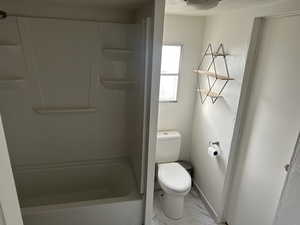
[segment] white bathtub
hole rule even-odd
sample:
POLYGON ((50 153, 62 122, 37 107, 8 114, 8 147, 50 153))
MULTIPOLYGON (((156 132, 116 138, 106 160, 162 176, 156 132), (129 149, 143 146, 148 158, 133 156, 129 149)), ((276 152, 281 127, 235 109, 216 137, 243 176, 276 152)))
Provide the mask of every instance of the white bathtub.
POLYGON ((137 192, 136 184, 129 163, 125 160, 109 160, 100 162, 78 163, 54 165, 51 167, 38 167, 17 169, 15 173, 20 202, 22 209, 23 218, 25 225, 128 225, 141 225, 143 222, 143 203, 141 197, 137 192))

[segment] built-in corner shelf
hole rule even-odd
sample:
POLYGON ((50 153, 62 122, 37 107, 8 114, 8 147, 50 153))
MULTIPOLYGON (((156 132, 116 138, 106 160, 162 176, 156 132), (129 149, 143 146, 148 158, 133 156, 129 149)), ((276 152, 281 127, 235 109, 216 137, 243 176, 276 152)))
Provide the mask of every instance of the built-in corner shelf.
POLYGON ((113 48, 105 48, 102 50, 104 55, 110 58, 125 59, 130 59, 133 53, 133 51, 129 49, 113 48))
POLYGON ((12 51, 19 50, 17 51, 21 50, 21 45, 17 44, 3 43, 2 45, 0 42, 0 51, 12 51))
POLYGON ((13 44, 0 44, 0 49, 3 48, 11 48, 14 47, 12 48, 21 47, 19 45, 13 44))
POLYGON ((7 77, 5 78, 0 78, 0 86, 1 90, 3 88, 7 89, 8 88, 14 88, 21 87, 24 83, 25 82, 24 78, 20 77, 7 77))
POLYGON ((225 75, 216 74, 216 73, 210 71, 198 70, 193 70, 194 73, 198 75, 204 75, 208 76, 213 77, 220 80, 234 80, 234 78, 229 77, 225 75))
POLYGON ((196 91, 199 92, 204 96, 208 96, 213 98, 217 98, 221 96, 217 93, 212 91, 206 90, 208 89, 203 89, 197 88, 196 91))
MULTIPOLYGON (((113 74, 111 74, 111 76, 107 75, 105 76, 99 75, 99 82, 104 88, 111 89, 129 89, 135 87, 137 81, 129 78, 118 78, 113 74)), ((102 49, 103 53, 104 56, 109 60, 124 61, 122 62, 128 63, 127 61, 131 59, 133 55, 134 51, 130 49, 126 48, 107 48, 107 47, 102 49)), ((124 74, 124 77, 126 77, 126 74, 124 74)))
POLYGON ((121 78, 108 78, 100 77, 99 75, 99 80, 103 87, 104 86, 105 88, 114 89, 128 89, 132 88, 136 85, 136 81, 134 80, 127 79, 121 78))
POLYGON ((92 107, 33 107, 32 110, 39 114, 52 114, 69 113, 89 113, 96 112, 96 108, 92 107))
POLYGON ((113 48, 104 48, 103 51, 104 53, 119 54, 132 54, 133 52, 133 51, 129 49, 113 48))

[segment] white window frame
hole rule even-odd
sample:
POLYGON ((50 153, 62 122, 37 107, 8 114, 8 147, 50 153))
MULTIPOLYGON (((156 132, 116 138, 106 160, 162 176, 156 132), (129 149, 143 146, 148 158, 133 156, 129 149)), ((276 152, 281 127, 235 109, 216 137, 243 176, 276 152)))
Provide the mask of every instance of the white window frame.
POLYGON ((179 85, 181 78, 180 73, 181 75, 181 68, 183 53, 183 44, 173 43, 172 44, 166 43, 166 44, 164 43, 162 47, 165 46, 179 46, 180 48, 180 53, 179 64, 178 73, 174 74, 163 73, 160 73, 160 77, 163 76, 178 76, 177 88, 176 99, 177 100, 159 100, 159 103, 176 103, 178 102, 179 94, 179 85))

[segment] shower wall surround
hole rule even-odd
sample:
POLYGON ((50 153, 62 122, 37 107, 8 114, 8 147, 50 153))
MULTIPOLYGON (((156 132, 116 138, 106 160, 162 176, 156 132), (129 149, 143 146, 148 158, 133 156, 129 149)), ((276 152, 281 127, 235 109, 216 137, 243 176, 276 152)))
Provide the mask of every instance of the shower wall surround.
POLYGON ((139 43, 136 39, 139 24, 104 23, 74 20, 10 17, 0 22, 0 29, 7 32, 0 32, 0 54, 1 58, 0 67, 1 88, 0 92, 1 110, 3 116, 12 163, 15 168, 21 168, 29 166, 59 164, 68 162, 104 160, 114 158, 129 156, 129 134, 136 133, 138 122, 128 125, 130 112, 136 120, 141 119, 140 110, 128 110, 129 101, 137 101, 136 92, 141 91, 135 81, 137 77, 137 70, 134 66, 135 51, 139 43), (103 77, 115 83, 117 88, 104 86, 99 80, 103 77), (129 89, 121 81, 130 80, 133 81, 129 89), (117 50, 123 50, 129 54, 125 56, 117 50))

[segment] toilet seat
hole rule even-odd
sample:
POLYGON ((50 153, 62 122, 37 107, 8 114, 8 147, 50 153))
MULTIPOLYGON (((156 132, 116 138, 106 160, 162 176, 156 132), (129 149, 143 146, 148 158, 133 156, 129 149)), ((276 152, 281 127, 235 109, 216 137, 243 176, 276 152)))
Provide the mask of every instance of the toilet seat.
POLYGON ((175 162, 171 163, 164 163, 158 164, 158 180, 161 186, 166 192, 179 195, 184 195, 188 192, 190 191, 191 185, 191 179, 190 174, 178 163, 173 163, 175 162))

